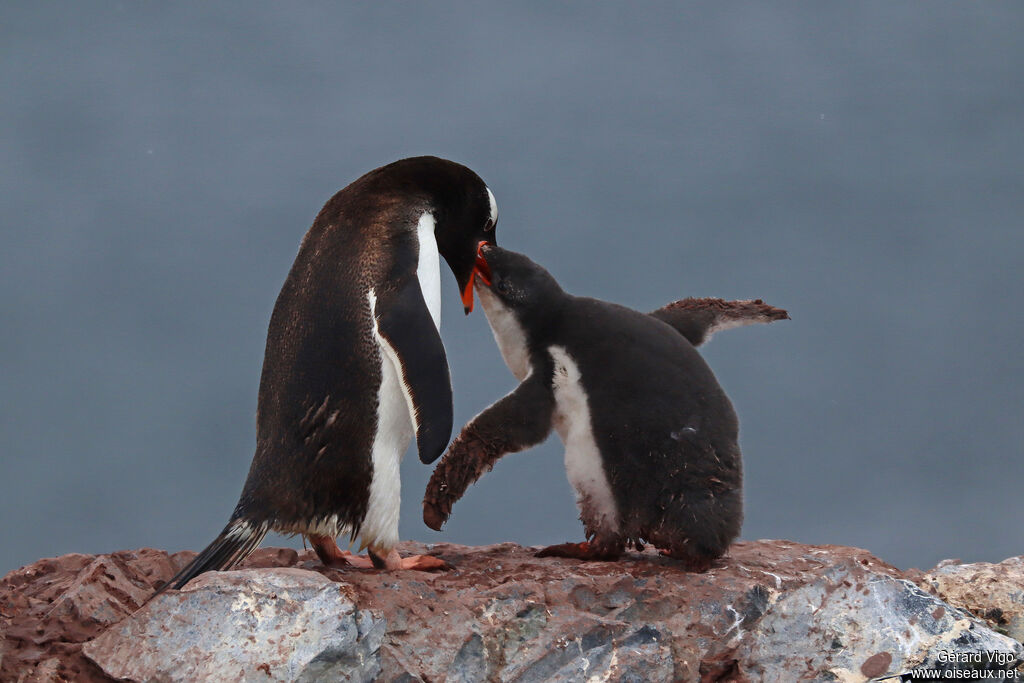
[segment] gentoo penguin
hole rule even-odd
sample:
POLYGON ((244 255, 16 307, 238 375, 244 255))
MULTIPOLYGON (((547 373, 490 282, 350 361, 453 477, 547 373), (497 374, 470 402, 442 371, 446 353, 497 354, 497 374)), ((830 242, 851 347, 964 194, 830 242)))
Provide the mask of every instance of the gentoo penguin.
POLYGON ((446 356, 440 335, 440 256, 446 260, 457 280, 466 312, 472 311, 474 269, 480 244, 494 244, 497 210, 494 195, 476 173, 458 163, 427 156, 400 160, 367 173, 328 199, 306 234, 279 295, 270 320, 258 398, 256 451, 240 499, 221 535, 166 584, 177 589, 202 572, 231 568, 256 548, 269 530, 305 535, 324 564, 429 569, 445 565, 439 558, 420 556, 403 559, 397 554, 401 458, 415 435, 420 460, 430 464, 443 452, 452 431, 452 392, 446 356), (370 561, 340 551, 334 538, 345 532, 368 548, 370 561))
POLYGON ((728 302, 717 299, 686 299, 647 315, 604 301, 567 295, 548 272, 520 254, 484 245, 476 289, 505 362, 520 382, 515 390, 479 414, 461 432, 431 477, 424 499, 424 522, 438 530, 465 489, 506 453, 519 451, 543 441, 553 426, 565 444, 565 466, 576 497, 588 542, 550 546, 538 555, 610 560, 620 556, 628 544, 641 549, 646 541, 697 572, 706 569, 739 533, 742 519, 741 468, 737 418, 730 402, 695 347, 717 330, 742 324, 788 318, 786 312, 758 301, 728 302))

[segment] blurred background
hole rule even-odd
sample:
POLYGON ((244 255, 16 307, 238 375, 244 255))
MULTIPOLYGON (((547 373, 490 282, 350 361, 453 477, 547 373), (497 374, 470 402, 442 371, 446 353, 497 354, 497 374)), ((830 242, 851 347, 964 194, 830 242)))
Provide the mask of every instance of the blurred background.
MULTIPOLYGON (((1023 553, 1024 317, 1018 301, 1024 290, 1024 4, 879 1, 852 3, 551 4, 221 3, 4 3, 0 19, 0 573, 53 554, 148 547, 200 549, 219 532, 235 504, 254 449, 256 396, 269 313, 304 233, 328 196, 373 167, 407 156, 432 153, 468 164, 490 184, 500 205, 499 242, 547 265, 567 290, 649 310, 685 295, 758 298, 791 311, 792 321, 721 333, 703 352, 740 414, 747 509, 743 536, 860 546, 901 567, 928 567, 945 557, 992 561, 1023 553)), ((403 463, 402 537, 427 541, 549 543, 583 539, 557 438, 504 460, 465 496, 442 534, 422 525, 419 505, 430 470, 413 454, 403 463)), ((481 313, 463 317, 454 280, 445 267, 443 328, 455 389, 457 427, 515 386, 481 313)))

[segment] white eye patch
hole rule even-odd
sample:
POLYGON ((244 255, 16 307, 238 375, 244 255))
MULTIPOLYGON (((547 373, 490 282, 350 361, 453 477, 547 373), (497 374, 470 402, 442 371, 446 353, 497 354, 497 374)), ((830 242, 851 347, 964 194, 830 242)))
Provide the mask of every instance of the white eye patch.
POLYGON ((492 224, 496 224, 498 217, 498 211, 495 197, 489 188, 486 188, 487 193, 489 201, 490 213, 490 219, 492 224))

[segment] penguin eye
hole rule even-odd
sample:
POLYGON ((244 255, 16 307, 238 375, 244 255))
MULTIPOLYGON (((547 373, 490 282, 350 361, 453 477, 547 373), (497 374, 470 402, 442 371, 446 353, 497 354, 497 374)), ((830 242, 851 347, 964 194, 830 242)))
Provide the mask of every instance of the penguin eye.
POLYGON ((499 294, 505 295, 509 294, 511 288, 507 280, 501 279, 494 285, 499 294))

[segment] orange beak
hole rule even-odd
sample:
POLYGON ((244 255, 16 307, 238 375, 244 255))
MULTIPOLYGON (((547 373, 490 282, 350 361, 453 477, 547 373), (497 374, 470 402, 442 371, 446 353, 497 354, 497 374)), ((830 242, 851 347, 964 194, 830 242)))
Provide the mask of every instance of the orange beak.
POLYGON ((470 275, 468 282, 462 293, 462 300, 466 314, 472 312, 474 303, 473 289, 475 279, 478 275, 484 284, 489 286, 491 283, 491 273, 488 265, 482 254, 482 248, 489 243, 481 240, 478 244, 478 246, 474 268, 470 275))

